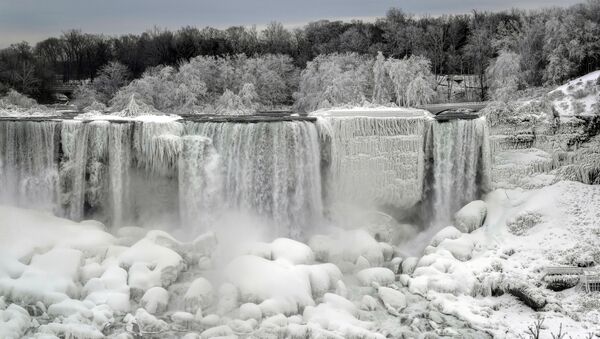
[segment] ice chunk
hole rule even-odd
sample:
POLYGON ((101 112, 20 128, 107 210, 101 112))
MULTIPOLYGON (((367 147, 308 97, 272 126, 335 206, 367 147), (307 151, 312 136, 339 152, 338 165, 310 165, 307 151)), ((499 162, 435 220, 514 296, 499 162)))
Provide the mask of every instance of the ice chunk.
POLYGON ((202 277, 199 277, 192 282, 189 287, 184 297, 185 310, 190 313, 194 313, 200 308, 204 309, 209 307, 212 303, 214 299, 214 293, 212 284, 206 279, 202 277))
POLYGON ((271 243, 272 255, 274 260, 281 259, 289 260, 288 261, 293 264, 310 264, 314 260, 314 256, 313 252, 310 247, 300 242, 293 240, 285 238, 278 238, 271 243))
POLYGON ((140 304, 143 308, 151 314, 159 314, 165 312, 167 308, 169 300, 169 295, 168 291, 161 287, 152 287, 146 291, 141 299, 140 304))
POLYGON ((370 268, 359 271, 356 275, 361 285, 366 286, 370 286, 374 283, 385 285, 393 283, 395 279, 395 274, 390 269, 381 267, 373 267, 375 268, 370 268))
POLYGON ((484 201, 480 200, 476 200, 471 202, 463 207, 459 211, 455 213, 454 218, 454 222, 457 229, 465 233, 469 233, 477 229, 482 226, 485 220, 487 213, 487 205, 484 201))

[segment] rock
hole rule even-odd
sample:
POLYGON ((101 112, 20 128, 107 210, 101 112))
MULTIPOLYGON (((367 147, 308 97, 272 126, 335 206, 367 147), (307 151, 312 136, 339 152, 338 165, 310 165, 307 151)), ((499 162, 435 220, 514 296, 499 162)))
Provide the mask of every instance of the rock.
POLYGON ((374 283, 385 285, 393 283, 395 279, 395 274, 390 269, 381 267, 373 267, 375 268, 370 268, 359 271, 356 275, 361 285, 366 286, 370 286, 374 283))
POLYGON ((377 300, 378 299, 376 299, 369 295, 364 295, 361 301, 360 308, 361 309, 367 311, 372 311, 376 310, 379 304, 377 300))
POLYGON ((242 305, 241 304, 239 311, 239 315, 240 319, 245 320, 250 319, 254 319, 258 321, 262 320, 262 312, 259 306, 253 303, 246 303, 242 305))
POLYGON ((487 204, 483 201, 477 200, 469 203, 459 210, 454 216, 454 223, 456 228, 460 231, 464 233, 469 233, 481 227, 483 224, 487 215, 487 204))
POLYGON ((201 338, 203 339, 207 339, 219 337, 233 336, 234 334, 233 330, 228 326, 227 325, 223 325, 221 326, 214 327, 206 330, 201 333, 201 338))
POLYGON ((436 247, 443 241, 446 239, 457 239, 461 237, 462 235, 461 231, 459 231, 456 227, 452 226, 447 226, 435 234, 430 243, 431 246, 436 247))
POLYGON ((211 304, 213 300, 214 296, 212 284, 204 278, 201 277, 194 280, 189 287, 184 297, 185 310, 190 313, 196 313, 197 309, 200 307, 204 309, 208 308, 211 304))
POLYGON ((193 314, 186 312, 176 312, 171 315, 171 319, 173 323, 182 328, 188 329, 191 328, 195 318, 193 314))
POLYGON ((579 283, 580 279, 579 275, 548 275, 544 277, 544 282, 546 283, 546 287, 551 290, 556 291, 560 291, 574 287, 579 283))
POLYGON ((530 285, 525 282, 521 280, 513 279, 508 279, 503 282, 502 287, 503 290, 516 297, 522 301, 525 304, 530 307, 534 310, 539 310, 545 306, 547 302, 546 298, 542 291, 538 288, 534 286, 530 285))
POLYGON ((140 303, 143 308, 151 314, 159 314, 165 312, 167 308, 169 300, 169 295, 168 291, 161 287, 152 287, 145 292, 141 299, 140 303))
POLYGON ((401 266, 402 268, 402 274, 406 274, 409 275, 413 273, 417 265, 419 259, 416 257, 408 257, 403 261, 401 266))
POLYGON ((271 243, 272 256, 274 260, 284 259, 295 265, 302 264, 309 264, 313 262, 315 257, 313 252, 311 248, 307 245, 297 241, 291 239, 285 238, 278 238, 271 243))
POLYGON ((394 289, 386 287, 378 287, 378 295, 382 301, 384 305, 390 314, 397 316, 399 316, 401 311, 407 306, 406 298, 403 293, 394 289))

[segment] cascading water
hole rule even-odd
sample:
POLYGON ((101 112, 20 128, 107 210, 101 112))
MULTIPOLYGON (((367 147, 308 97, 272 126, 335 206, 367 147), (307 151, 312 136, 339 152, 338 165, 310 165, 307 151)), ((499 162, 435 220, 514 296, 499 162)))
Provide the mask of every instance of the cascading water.
POLYGON ((199 123, 187 122, 185 134, 202 135, 211 139, 220 158, 223 181, 222 200, 226 208, 254 213, 271 219, 276 227, 275 233, 298 238, 302 236, 303 230, 315 224, 322 213, 321 181, 320 172, 320 155, 317 130, 313 123, 305 122, 285 122, 246 124, 240 123, 199 123))
POLYGON ((179 224, 195 229, 218 224, 218 216, 233 210, 269 219, 274 226, 273 234, 301 238, 305 230, 318 222, 323 213, 322 186, 326 193, 327 201, 366 208, 400 211, 400 217, 420 204, 431 217, 427 224, 445 225, 451 222, 452 214, 469 201, 479 198, 489 185, 489 149, 485 119, 463 120, 440 123, 414 112, 406 115, 379 117, 321 117, 318 122, 290 121, 248 123, 232 122, 149 122, 17 121, 0 121, 0 196, 2 202, 49 210, 75 220, 91 217, 117 226, 127 224, 179 224))
POLYGON ((60 123, 51 121, 40 122, 28 121, 17 123, 9 121, 0 121, 0 203, 11 203, 24 207, 31 207, 51 211, 55 208, 54 203, 58 196, 58 165, 56 160, 58 156, 55 139, 60 123))
POLYGON ((220 158, 213 146, 211 139, 201 136, 183 136, 181 140, 181 153, 179 159, 179 204, 181 223, 187 227, 200 227, 206 230, 215 220, 216 216, 222 212, 222 187, 222 178, 220 158))
POLYGON ((239 211, 263 217, 275 225, 274 234, 301 238, 304 229, 315 224, 322 214, 320 164, 318 134, 314 123, 299 121, 253 123, 167 122, 121 122, 64 120, 59 122, 1 121, 0 126, 0 179, 3 183, 0 193, 3 202, 37 208, 36 198, 48 209, 54 209, 55 213, 75 220, 94 218, 117 226, 130 223, 147 225, 172 224, 180 222, 184 225, 205 227, 217 219, 219 213, 239 211))
POLYGON ((111 217, 113 226, 121 226, 124 222, 126 215, 125 211, 128 211, 131 207, 130 202, 130 175, 129 171, 131 166, 131 150, 130 145, 132 126, 131 124, 111 124, 109 129, 108 142, 110 150, 109 157, 109 180, 110 184, 109 193, 111 217))
POLYGON ((453 214, 470 201, 478 199, 490 186, 490 151, 487 124, 484 118, 470 120, 455 120, 447 122, 432 122, 428 130, 426 138, 426 154, 427 172, 424 183, 425 213, 429 210, 430 222, 437 227, 445 226, 451 224, 453 214))

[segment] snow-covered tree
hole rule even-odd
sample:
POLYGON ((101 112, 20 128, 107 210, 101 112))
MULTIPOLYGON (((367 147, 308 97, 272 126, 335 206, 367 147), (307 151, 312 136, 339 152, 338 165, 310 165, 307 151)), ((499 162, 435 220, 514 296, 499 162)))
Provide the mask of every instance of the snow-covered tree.
POLYGON ((435 96, 436 92, 433 88, 431 79, 426 79, 423 74, 419 74, 412 80, 411 80, 406 90, 406 102, 407 106, 414 106, 423 105, 427 104, 431 102, 435 96))
POLYGON ((410 56, 412 57, 401 59, 393 59, 391 58, 386 61, 386 67, 393 86, 396 102, 400 106, 412 106, 430 102, 435 94, 434 77, 430 68, 430 63, 427 58, 420 56, 410 56))
POLYGON ((521 81, 520 74, 520 65, 521 59, 519 55, 513 52, 504 50, 499 53, 497 58, 491 62, 486 71, 489 90, 489 93, 492 99, 506 101, 517 91, 521 81))
POLYGON ((311 111, 321 108, 346 104, 361 104, 371 97, 372 79, 372 59, 353 53, 321 55, 307 64, 306 69, 301 73, 299 89, 294 95, 296 102, 295 107, 302 111, 311 111))
POLYGON ((389 77, 386 70, 386 62, 385 58, 382 53, 383 52, 379 52, 375 60, 373 67, 373 89, 372 102, 379 104, 385 104, 390 102, 391 98, 389 91, 390 82, 389 77))

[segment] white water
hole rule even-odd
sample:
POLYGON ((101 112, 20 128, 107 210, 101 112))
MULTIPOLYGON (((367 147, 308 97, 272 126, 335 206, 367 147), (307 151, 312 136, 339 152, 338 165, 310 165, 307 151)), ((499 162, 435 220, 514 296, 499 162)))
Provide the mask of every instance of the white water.
POLYGON ((322 208, 319 145, 316 127, 310 122, 286 122, 249 124, 235 123, 190 123, 186 123, 186 134, 203 135, 211 138, 220 158, 223 181, 222 201, 225 209, 239 210, 268 218, 274 222, 276 234, 299 238, 306 229, 315 225, 322 214, 322 208))
POLYGON ((179 206, 181 222, 184 227, 201 228, 197 231, 205 231, 214 223, 219 214, 223 212, 222 207, 222 175, 220 158, 213 146, 211 139, 201 136, 183 136, 181 140, 181 154, 179 160, 179 206))
POLYGON ((206 227, 217 220, 219 214, 238 212, 263 218, 272 224, 274 234, 301 238, 303 231, 314 226, 322 215, 320 164, 318 134, 314 124, 306 122, 238 123, 186 123, 175 122, 151 123, 141 122, 110 123, 105 121, 85 122, 80 121, 44 122, 6 121, 1 124, 2 131, 0 161, 0 179, 4 185, 0 191, 4 202, 34 208, 39 205, 74 220, 94 218, 118 227, 126 224, 167 225, 174 226, 180 222, 187 227, 206 227))
POLYGON ((487 126, 484 118, 472 120, 456 120, 448 122, 431 124, 428 137, 431 144, 427 146, 432 162, 431 174, 432 183, 425 183, 430 185, 432 202, 427 208, 431 209, 433 217, 432 221, 435 226, 446 226, 451 224, 453 214, 463 206, 471 201, 478 199, 482 192, 488 189, 490 184, 489 172, 491 159, 487 126))
POLYGON ((9 121, 0 121, 0 202, 14 204, 24 207, 29 206, 50 211, 55 207, 54 203, 58 197, 58 166, 55 160, 57 151, 54 140, 57 131, 60 124, 56 122, 23 122, 16 124, 9 121))
POLYGON ((483 119, 437 123, 424 117, 328 117, 317 122, 221 123, 199 122, 129 122, 123 123, 67 121, 61 122, 1 122, 0 165, 3 201, 30 207, 47 209, 75 220, 95 218, 117 226, 128 224, 171 225, 205 229, 211 225, 217 227, 219 217, 231 211, 263 218, 272 225, 273 234, 301 238, 310 228, 318 225, 325 205, 330 208, 333 204, 376 210, 410 211, 421 202, 432 218, 424 218, 439 226, 449 224, 453 213, 465 204, 479 197, 489 184, 489 149, 486 124, 483 119), (327 194, 327 204, 322 202, 322 186, 327 194), (63 154, 58 154, 59 144, 63 154))

